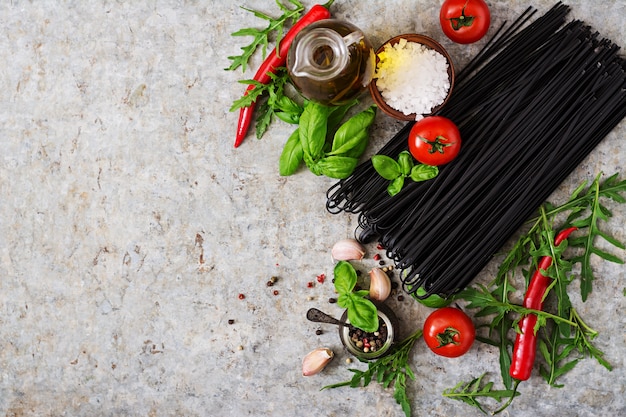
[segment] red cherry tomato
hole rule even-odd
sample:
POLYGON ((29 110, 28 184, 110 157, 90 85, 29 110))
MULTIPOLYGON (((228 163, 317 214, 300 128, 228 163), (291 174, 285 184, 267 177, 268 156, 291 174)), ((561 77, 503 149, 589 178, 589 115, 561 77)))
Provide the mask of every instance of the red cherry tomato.
POLYGON ((410 154, 419 162, 428 165, 436 166, 445 164, 453 160, 459 153, 461 146, 461 136, 458 128, 451 120, 441 116, 428 116, 415 123, 410 132, 408 142, 410 154))
POLYGON ((475 339, 475 328, 470 318, 462 311, 457 308, 451 307, 446 307, 436 310, 430 314, 424 323, 423 334, 424 339, 429 348, 436 354, 446 357, 457 357, 466 353, 471 347, 475 339))
POLYGON ((440 24, 445 35, 454 42, 462 44, 467 44, 475 42, 482 38, 488 31, 490 24, 490 12, 485 0, 445 0, 440 10, 440 24))

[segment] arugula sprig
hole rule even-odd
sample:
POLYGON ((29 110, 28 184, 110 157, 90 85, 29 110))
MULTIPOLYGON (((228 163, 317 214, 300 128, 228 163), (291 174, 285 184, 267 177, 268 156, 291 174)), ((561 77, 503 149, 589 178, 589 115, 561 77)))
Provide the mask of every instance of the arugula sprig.
POLYGON ((240 108, 247 107, 258 100, 261 100, 256 112, 256 136, 259 140, 264 135, 275 116, 285 122, 292 124, 297 124, 304 107, 285 94, 285 89, 290 83, 289 75, 285 67, 281 67, 276 69, 275 73, 268 72, 271 81, 266 84, 261 83, 255 80, 245 80, 239 81, 240 83, 254 86, 254 88, 248 90, 246 94, 233 102, 230 111, 234 111, 240 108))
MULTIPOLYGON (((624 249, 623 243, 603 232, 599 226, 600 221, 608 221, 613 215, 602 201, 608 199, 620 203, 626 203, 622 193, 626 192, 626 180, 620 180, 616 174, 602 181, 599 174, 588 187, 586 182, 577 187, 567 202, 559 206, 555 206, 548 202, 541 206, 537 216, 529 221, 530 228, 521 236, 502 262, 496 278, 488 286, 480 285, 475 288, 467 288, 454 298, 467 300, 469 308, 477 308, 476 317, 491 316, 488 337, 477 336, 477 340, 499 347, 502 380, 506 388, 516 392, 518 381, 513 381, 509 374, 513 343, 509 337, 510 329, 519 330, 518 322, 526 314, 536 314, 538 318, 535 332, 540 328, 539 350, 545 363, 540 366, 540 373, 551 386, 559 387, 558 378, 572 369, 583 357, 592 357, 608 370, 612 369, 610 364, 604 359, 602 351, 593 345, 592 341, 598 333, 584 322, 570 301, 568 287, 577 277, 572 273, 574 264, 581 263, 580 286, 582 300, 586 300, 592 289, 593 273, 590 259, 593 254, 611 262, 623 263, 622 259, 596 247, 598 236, 616 248, 624 249), (553 295, 557 303, 555 313, 530 311, 510 301, 510 294, 516 290, 511 283, 515 278, 515 272, 521 269, 527 286, 532 274, 537 269, 538 259, 544 256, 551 256, 553 263, 543 274, 553 279, 544 296, 553 295), (563 215, 567 218, 563 227, 576 226, 581 233, 558 246, 554 246, 555 224, 563 215), (562 256, 568 246, 576 248, 580 253, 569 261, 562 256)), ((488 383, 484 388, 488 392, 493 388, 488 383)))
POLYGON ((505 389, 501 390, 493 389, 494 384, 493 382, 483 383, 483 379, 487 373, 485 373, 480 376, 468 382, 460 382, 452 388, 448 389, 443 392, 443 396, 454 400, 458 400, 475 407, 487 414, 478 398, 490 398, 500 402, 505 399, 509 399, 521 394, 513 389, 505 389))
POLYGON ((303 4, 297 0, 288 0, 295 7, 291 8, 279 0, 274 0, 283 14, 276 19, 264 13, 244 7, 241 8, 252 13, 257 17, 267 21, 268 23, 266 27, 262 29, 252 28, 243 28, 231 34, 233 36, 250 36, 254 38, 249 45, 240 48, 244 52, 240 55, 227 57, 232 61, 230 66, 225 70, 234 70, 240 67, 245 71, 250 57, 261 47, 263 60, 266 56, 268 47, 271 36, 276 35, 276 44, 279 44, 283 36, 285 27, 290 20, 291 24, 298 20, 304 10, 303 4))
POLYGON ((411 412, 410 401, 406 392, 407 384, 407 378, 415 381, 415 376, 408 363, 410 353, 416 341, 422 337, 422 330, 420 329, 397 345, 390 355, 379 358, 374 361, 368 362, 368 368, 363 371, 356 369, 349 369, 354 374, 351 380, 325 386, 321 389, 337 388, 347 386, 354 388, 362 386, 367 386, 373 379, 387 389, 393 385, 394 391, 394 398, 401 407, 407 417, 411 417, 411 412))

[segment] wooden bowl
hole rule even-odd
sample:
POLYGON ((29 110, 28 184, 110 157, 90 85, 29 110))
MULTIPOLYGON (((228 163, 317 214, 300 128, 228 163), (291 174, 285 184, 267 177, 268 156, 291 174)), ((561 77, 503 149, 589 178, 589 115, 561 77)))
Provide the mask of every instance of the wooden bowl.
MULTIPOLYGON (((432 108, 430 114, 437 112, 446 104, 451 94, 454 85, 455 75, 453 64, 451 58, 446 50, 437 42, 433 39, 424 35, 414 34, 403 34, 392 38, 383 44, 376 52, 377 56, 383 51, 386 45, 396 45, 401 39, 405 39, 409 42, 413 42, 421 44, 436 51, 446 58, 448 65, 448 74, 450 82, 450 87, 447 95, 442 103, 432 108)), ((414 113, 408 115, 389 106, 385 101, 381 93, 376 85, 376 78, 374 78, 369 86, 370 93, 374 101, 381 110, 388 115, 396 119, 408 121, 415 120, 417 115, 414 113)), ((424 114, 426 117, 428 114, 424 114)))

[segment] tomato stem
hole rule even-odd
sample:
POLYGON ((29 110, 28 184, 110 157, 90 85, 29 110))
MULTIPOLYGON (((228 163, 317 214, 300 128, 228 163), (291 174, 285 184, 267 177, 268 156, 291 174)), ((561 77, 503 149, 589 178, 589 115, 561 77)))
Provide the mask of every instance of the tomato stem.
POLYGON ((461 344, 454 338, 460 334, 459 330, 453 327, 448 327, 441 333, 437 334, 436 338, 439 343, 438 348, 444 347, 451 344, 456 345, 461 344))
POLYGON ((439 135, 432 141, 431 141, 424 137, 420 136, 419 135, 419 139, 426 143, 430 145, 431 147, 428 152, 432 154, 438 152, 444 155, 444 148, 456 144, 456 142, 447 142, 447 138, 443 135, 439 135))
POLYGON ((464 27, 468 27, 472 25, 475 16, 465 16, 465 10, 468 4, 469 0, 466 1, 462 9, 461 14, 459 17, 449 19, 451 23, 453 30, 458 30, 464 27))

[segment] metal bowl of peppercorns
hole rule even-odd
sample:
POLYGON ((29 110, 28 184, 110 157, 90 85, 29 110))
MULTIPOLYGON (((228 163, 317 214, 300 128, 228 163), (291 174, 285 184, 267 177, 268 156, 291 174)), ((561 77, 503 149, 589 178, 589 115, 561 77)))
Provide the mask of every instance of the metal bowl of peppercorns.
MULTIPOLYGON (((357 328, 353 326, 343 326, 339 327, 339 335, 342 342, 346 349, 353 355, 364 360, 375 359, 383 356, 389 353, 396 337, 397 320, 395 315, 385 304, 376 304, 379 320, 379 329, 375 332, 369 333, 357 328)), ((349 323, 347 316, 347 311, 345 311, 340 320, 349 323)))

